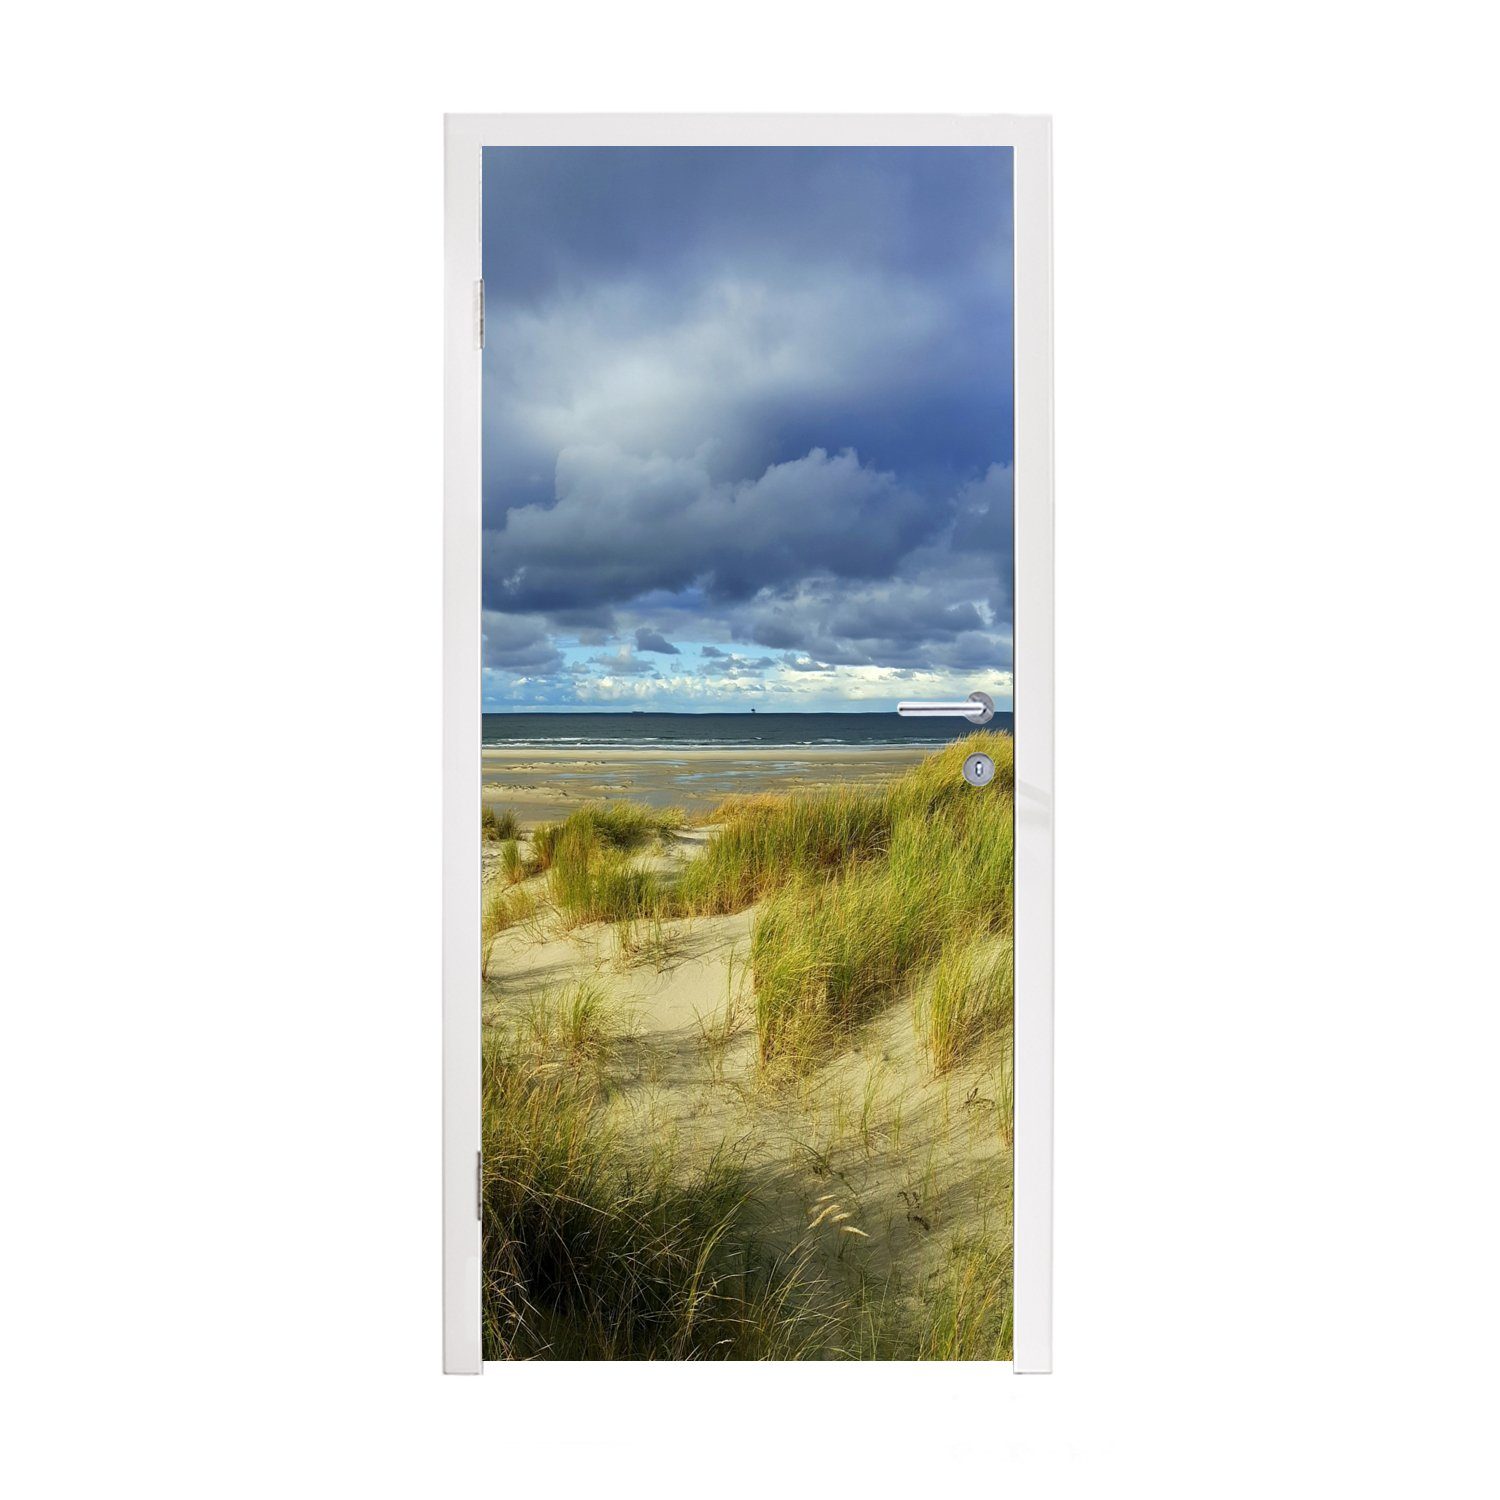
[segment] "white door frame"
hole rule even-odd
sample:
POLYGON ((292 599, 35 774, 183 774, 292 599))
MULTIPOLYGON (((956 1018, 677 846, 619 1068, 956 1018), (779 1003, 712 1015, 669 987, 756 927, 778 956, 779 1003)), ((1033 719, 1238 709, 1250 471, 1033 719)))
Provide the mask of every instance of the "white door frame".
POLYGON ((1051 128, 1047 117, 980 116, 602 115, 449 115, 445 121, 445 457, 443 779, 443 1352, 447 1373, 480 1373, 480 1032, 481 536, 480 399, 481 161, 484 146, 696 145, 837 146, 1011 146, 1014 151, 1015 380, 1014 706, 1015 746, 1015 908, 1014 1369, 1040 1373, 1051 1369, 1053 1065, 1053 514, 1051 128))

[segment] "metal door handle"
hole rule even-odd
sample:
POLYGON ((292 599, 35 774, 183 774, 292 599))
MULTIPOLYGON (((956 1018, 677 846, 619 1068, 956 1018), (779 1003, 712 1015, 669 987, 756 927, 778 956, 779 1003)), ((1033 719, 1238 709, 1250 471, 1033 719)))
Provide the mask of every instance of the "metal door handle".
POLYGON ((898 715, 909 717, 926 717, 941 716, 964 717, 977 724, 987 723, 995 713, 993 699, 985 693, 977 691, 970 694, 966 700, 954 701, 902 701, 897 708, 898 715))

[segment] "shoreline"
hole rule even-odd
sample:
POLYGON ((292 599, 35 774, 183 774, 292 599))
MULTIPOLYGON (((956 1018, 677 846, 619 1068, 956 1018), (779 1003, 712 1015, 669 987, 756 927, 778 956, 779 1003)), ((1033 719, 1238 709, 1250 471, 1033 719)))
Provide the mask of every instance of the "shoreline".
POLYGON ((655 807, 681 806, 689 812, 702 811, 730 795, 818 790, 836 786, 878 787, 921 761, 937 747, 924 743, 907 745, 665 747, 559 746, 481 747, 482 801, 500 811, 509 808, 527 828, 567 813, 587 801, 634 799, 655 807))

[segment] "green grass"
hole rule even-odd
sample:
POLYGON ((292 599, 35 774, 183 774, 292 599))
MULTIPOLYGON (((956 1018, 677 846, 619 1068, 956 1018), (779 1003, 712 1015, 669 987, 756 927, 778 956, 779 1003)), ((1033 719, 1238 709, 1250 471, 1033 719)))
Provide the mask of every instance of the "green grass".
POLYGON ((516 884, 525 879, 527 872, 518 841, 511 837, 501 844, 501 862, 503 875, 508 884, 516 884))
POLYGON ((975 1361, 1007 1361, 1013 1358, 1013 1259, 1008 1228, 1000 1239, 982 1232, 959 1237, 942 1253, 942 1261, 924 1275, 913 1296, 894 1296, 892 1285, 866 1282, 860 1287, 854 1325, 857 1331, 856 1357, 867 1360, 975 1361))
POLYGON ((875 856, 889 845, 893 814, 888 798, 878 793, 838 791, 823 794, 732 798, 708 814, 708 821, 720 825, 701 857, 686 868, 675 894, 679 906, 690 914, 720 914, 740 910, 803 876, 826 876, 860 859, 875 856))
POLYGON ((662 882, 655 873, 642 867, 632 856, 589 840, 586 833, 568 831, 559 839, 550 878, 553 900, 569 925, 598 921, 635 921, 659 912, 662 906, 662 882))
POLYGON ((562 824, 541 824, 531 832, 529 850, 525 866, 528 875, 546 872, 551 868, 558 838, 562 829, 562 824))
POLYGON ((910 1357, 923 1360, 958 1361, 1010 1360, 1012 1356, 1013 1316, 1013 1254, 1008 1244, 999 1247, 986 1238, 976 1236, 961 1241, 951 1249, 948 1264, 926 1289, 923 1318, 916 1330, 910 1357))
POLYGON ((600 846, 623 851, 637 850, 649 843, 665 843, 686 821, 680 809, 658 810, 627 801, 586 804, 568 817, 561 826, 560 836, 579 835, 600 846))
POLYGON ((572 1072, 540 1069, 519 1057, 503 1034, 486 1038, 483 1072, 483 1354, 486 1359, 798 1358, 821 1350, 829 1340, 826 1320, 806 1308, 797 1257, 775 1258, 758 1248, 750 1221, 748 1179, 742 1166, 722 1154, 697 1169, 681 1169, 665 1151, 641 1160, 625 1149, 606 1121, 598 1093, 572 1072))
POLYGON ((668 906, 661 876, 640 864, 634 853, 647 845, 668 842, 684 820, 677 809, 661 811, 621 802, 585 805, 549 834, 546 868, 550 868, 552 897, 570 925, 593 921, 632 922, 662 917, 668 906))
POLYGON ((673 880, 642 864, 640 851, 667 842, 684 821, 680 812, 621 802, 586 804, 561 823, 536 828, 522 872, 550 871, 551 896, 568 926, 607 920, 620 925, 620 956, 628 960, 645 948, 637 924, 656 924, 668 916, 728 913, 760 902, 750 948, 760 1060, 805 1072, 897 990, 936 970, 922 1022, 935 1071, 944 1071, 968 1053, 981 1037, 1003 1031, 1008 979, 997 970, 978 979, 965 967, 970 944, 1011 932, 1013 855, 1013 756, 1010 736, 980 732, 941 749, 883 789, 728 799, 708 816, 715 830, 704 851, 673 880), (971 788, 959 774, 965 756, 982 747, 994 757, 999 774, 989 787, 971 788))
MULTIPOLYGON (((979 733, 939 751, 873 798, 880 808, 858 810, 823 799, 787 799, 784 809, 768 808, 747 815, 760 826, 749 836, 735 836, 734 849, 779 847, 802 855, 765 892, 750 939, 760 1059, 804 1072, 862 1023, 888 997, 980 938, 1010 934, 1012 917, 1013 826, 1011 740, 1006 736, 979 733), (1000 773, 989 788, 971 788, 958 775, 964 757, 979 747, 994 755, 1000 773), (833 833, 850 835, 840 858, 833 833)), ((993 1025, 1004 997, 959 1003, 948 984, 937 1028, 944 1068, 993 1025)))
POLYGON ((508 809, 498 814, 490 804, 483 804, 481 814, 481 826, 484 839, 491 840, 516 839, 519 829, 515 811, 508 809))
POLYGON ((939 955, 927 993, 919 999, 914 1015, 934 1074, 944 1073, 969 1057, 986 1039, 1012 1034, 1014 1012, 1013 951, 1010 937, 957 941, 939 955))
POLYGON ((544 991, 533 998, 524 1012, 521 1030, 534 1055, 544 1061, 559 1055, 573 1064, 602 1061, 617 1031, 605 990, 596 982, 582 981, 558 991, 544 991))

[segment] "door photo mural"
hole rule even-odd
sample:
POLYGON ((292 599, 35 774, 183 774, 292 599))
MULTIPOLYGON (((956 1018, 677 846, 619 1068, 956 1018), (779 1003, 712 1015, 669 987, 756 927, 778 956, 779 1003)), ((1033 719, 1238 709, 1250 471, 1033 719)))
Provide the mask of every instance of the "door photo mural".
POLYGON ((485 147, 482 159, 482 693, 481 1312, 484 1359, 1010 1359, 1012 1350, 1013 944, 1013 197, 1010 147, 515 147, 485 147), (987 719, 898 716, 898 702, 964 699, 973 691, 994 701, 987 719))

